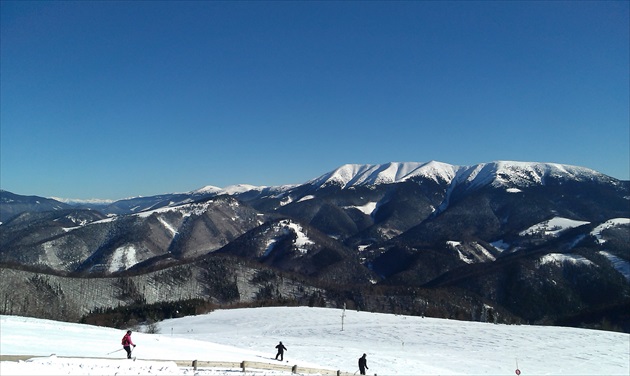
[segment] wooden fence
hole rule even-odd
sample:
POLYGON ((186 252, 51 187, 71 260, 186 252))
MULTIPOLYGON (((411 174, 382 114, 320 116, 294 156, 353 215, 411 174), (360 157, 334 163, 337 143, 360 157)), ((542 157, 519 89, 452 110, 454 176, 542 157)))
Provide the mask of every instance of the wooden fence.
MULTIPOLYGON (((169 361, 174 362, 180 367, 191 367, 196 370, 199 368, 218 368, 241 369, 243 373, 249 370, 275 370, 289 372, 296 374, 315 374, 335 376, 353 376, 356 374, 344 372, 336 370, 314 368, 295 365, 288 365, 249 361, 235 362, 210 361, 196 360, 177 360, 155 359, 141 359, 147 361, 169 361)), ((45 356, 23 355, 0 355, 0 361, 12 361, 27 360, 33 358, 43 357, 45 356)), ((118 358, 91 357, 82 357, 58 356, 58 358, 102 359, 110 359, 114 360, 118 358)))

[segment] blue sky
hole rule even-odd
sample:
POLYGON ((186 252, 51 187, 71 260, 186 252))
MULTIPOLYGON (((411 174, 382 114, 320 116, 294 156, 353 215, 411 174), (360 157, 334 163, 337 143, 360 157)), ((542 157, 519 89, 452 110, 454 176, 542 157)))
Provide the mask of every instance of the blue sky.
POLYGON ((347 163, 369 164, 435 160, 459 166, 502 160, 562 163, 587 167, 624 180, 630 179, 629 1, 524 2, 354 2, 237 2, 1 1, 0 187, 15 193, 83 199, 96 198, 111 199, 188 191, 207 185, 222 187, 234 184, 275 185, 302 183, 347 163))

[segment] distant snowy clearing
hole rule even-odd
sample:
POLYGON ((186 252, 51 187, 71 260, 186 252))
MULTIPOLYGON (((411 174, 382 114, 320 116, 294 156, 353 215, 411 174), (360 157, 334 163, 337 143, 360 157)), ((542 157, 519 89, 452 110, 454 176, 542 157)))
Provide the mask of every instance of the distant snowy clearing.
POLYGON ((573 228, 584 225, 590 222, 574 220, 566 218, 559 217, 555 217, 555 218, 542 222, 527 229, 518 234, 521 236, 534 235, 540 233, 549 236, 557 236, 564 231, 573 228))
POLYGON ((591 235, 595 236, 600 244, 606 243, 602 236, 602 232, 606 230, 614 227, 623 226, 630 226, 630 218, 616 218, 607 221, 600 225, 595 228, 591 233, 591 235))

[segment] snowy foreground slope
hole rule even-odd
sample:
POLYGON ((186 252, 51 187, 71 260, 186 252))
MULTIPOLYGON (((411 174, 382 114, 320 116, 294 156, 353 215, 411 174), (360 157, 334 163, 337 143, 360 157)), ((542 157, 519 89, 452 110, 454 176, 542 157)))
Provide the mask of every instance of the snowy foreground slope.
MULTIPOLYGON (((194 375, 243 375, 238 369, 219 369, 178 367, 174 362, 156 360, 256 361, 277 364, 274 346, 281 340, 287 348, 284 364, 329 369, 352 373, 358 370, 356 361, 363 353, 367 353, 368 374, 393 375, 514 375, 517 367, 522 375, 630 375, 630 334, 560 327, 501 325, 351 311, 345 311, 342 330, 342 310, 336 309, 297 307, 270 307, 216 311, 209 314, 168 320, 159 323, 160 334, 134 333, 132 337, 137 346, 134 351, 137 361, 125 360, 123 351, 107 354, 118 349, 123 330, 12 316, 0 316, 0 354, 5 355, 34 355, 39 357, 23 362, 4 361, 0 363, 0 375, 62 374, 83 375, 194 375), (59 356, 114 358, 93 360, 59 358, 50 354, 59 356)), ((286 372, 260 370, 247 374, 266 375, 288 375, 286 372)))

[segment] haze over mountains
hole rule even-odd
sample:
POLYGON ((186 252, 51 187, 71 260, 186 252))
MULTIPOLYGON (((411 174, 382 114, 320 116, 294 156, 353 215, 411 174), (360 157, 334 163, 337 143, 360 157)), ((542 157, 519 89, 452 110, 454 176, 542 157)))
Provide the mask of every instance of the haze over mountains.
MULTIPOLYGON (((346 303, 366 309, 472 319, 536 322, 566 320, 603 320, 613 320, 624 328, 630 320, 620 312, 627 308, 630 292, 630 184, 583 167, 546 163, 500 161, 470 166, 456 166, 434 161, 426 163, 408 162, 377 165, 348 164, 301 184, 270 187, 242 185, 223 188, 208 186, 188 192, 125 199, 106 204, 84 203, 73 205, 39 197, 29 197, 1 191, 0 261, 6 266, 1 271, 22 288, 34 287, 32 273, 45 273, 53 292, 46 298, 58 305, 77 304, 80 312, 139 300, 147 303, 197 297, 216 302, 293 301, 332 306, 346 303), (92 280, 113 275, 128 280, 123 288, 99 279, 100 288, 125 289, 85 305, 70 294, 87 276, 92 280), (157 293, 166 273, 171 295, 157 293)), ((11 309, 24 314, 37 309, 16 301, 12 291, 5 288, 0 298, 13 303, 11 309)))

